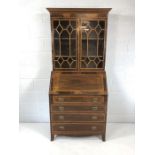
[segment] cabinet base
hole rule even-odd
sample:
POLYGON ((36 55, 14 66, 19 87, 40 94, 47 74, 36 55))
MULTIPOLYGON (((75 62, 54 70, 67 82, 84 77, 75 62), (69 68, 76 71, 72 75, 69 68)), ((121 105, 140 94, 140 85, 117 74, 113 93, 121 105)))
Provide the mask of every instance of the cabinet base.
MULTIPOLYGON (((66 136, 73 137, 85 137, 82 135, 68 135, 66 136)), ((105 136, 106 135, 101 135, 103 143, 104 142, 106 141, 105 136)), ((54 141, 54 135, 51 135, 51 141, 54 141)), ((57 136, 59 136, 58 134, 57 136)), ((64 134, 63 136, 65 136, 64 134)), ((87 136, 86 134, 85 136, 87 136)), ((90 136, 90 135, 89 134, 89 136, 90 136)))

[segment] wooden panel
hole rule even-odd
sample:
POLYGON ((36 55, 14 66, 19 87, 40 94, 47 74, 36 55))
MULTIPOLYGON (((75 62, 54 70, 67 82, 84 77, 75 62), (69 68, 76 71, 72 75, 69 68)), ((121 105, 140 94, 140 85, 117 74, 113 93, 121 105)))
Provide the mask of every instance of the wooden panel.
POLYGON ((61 103, 59 104, 52 104, 52 111, 55 112, 63 112, 61 113, 65 112, 69 112, 67 113, 72 112, 102 112, 100 111, 104 112, 106 108, 105 107, 103 104, 89 103, 61 103))
POLYGON ((103 95, 107 94, 106 86, 105 77, 103 73, 96 73, 98 74, 92 73, 78 73, 78 72, 74 74, 70 74, 57 72, 54 72, 53 77, 53 91, 52 89, 50 93, 53 94, 80 94, 88 94, 93 95, 91 94, 98 95, 103 95))
POLYGON ((105 130, 105 123, 52 123, 52 129, 54 134, 58 134, 63 135, 63 134, 72 135, 88 135, 93 133, 97 134, 95 133, 103 134, 103 133, 105 130))
POLYGON ((103 113, 71 113, 73 114, 67 113, 54 113, 53 111, 52 116, 53 123, 54 122, 85 122, 83 121, 90 122, 94 122, 92 121, 99 122, 105 122, 105 114, 103 113))
POLYGON ((82 102, 97 103, 104 103, 105 99, 105 96, 53 96, 53 101, 56 103, 62 103, 67 102, 68 103, 73 102, 73 104, 79 102, 81 103, 82 102))

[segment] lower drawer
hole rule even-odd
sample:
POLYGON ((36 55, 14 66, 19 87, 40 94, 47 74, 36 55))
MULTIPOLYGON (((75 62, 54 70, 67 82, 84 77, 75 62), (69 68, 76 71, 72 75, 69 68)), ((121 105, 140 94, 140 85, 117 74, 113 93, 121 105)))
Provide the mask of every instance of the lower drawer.
POLYGON ((82 121, 89 122, 105 122, 105 114, 103 113, 86 113, 88 114, 82 113, 52 113, 52 121, 55 122, 84 122, 82 121))
POLYGON ((61 96, 55 96, 54 94, 53 98, 53 102, 58 103, 64 102, 62 103, 66 102, 68 103, 72 102, 70 103, 75 102, 73 103, 82 102, 87 102, 91 103, 89 102, 94 103, 104 103, 106 99, 106 96, 65 96, 59 95, 61 96))
POLYGON ((105 104, 88 103, 76 103, 70 104, 72 103, 62 103, 60 104, 52 104, 51 107, 52 112, 105 112, 106 107, 105 104))
POLYGON ((105 130, 105 123, 52 123, 52 133, 55 134, 66 134, 64 135, 68 134, 71 135, 75 134, 76 135, 89 135, 94 133, 95 134, 102 134, 105 130))

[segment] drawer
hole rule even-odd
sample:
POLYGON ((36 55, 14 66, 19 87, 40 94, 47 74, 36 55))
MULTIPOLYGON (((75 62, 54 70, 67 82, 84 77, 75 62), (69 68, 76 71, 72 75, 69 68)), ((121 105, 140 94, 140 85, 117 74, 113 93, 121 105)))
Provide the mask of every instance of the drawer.
POLYGON ((90 134, 93 133, 97 133, 102 134, 105 130, 105 123, 69 123, 71 124, 63 123, 52 123, 52 130, 54 134, 73 134, 80 135, 78 134, 83 135, 83 134, 85 135, 89 135, 90 132, 90 134))
POLYGON ((101 103, 105 102, 105 96, 53 96, 53 100, 55 104, 56 103, 67 102, 67 103, 72 102, 76 103, 77 102, 90 102, 97 103, 101 103))
POLYGON ((105 112, 105 106, 104 104, 88 103, 72 103, 74 104, 68 103, 60 103, 56 104, 52 104, 51 109, 52 107, 52 112, 91 112, 100 111, 105 112))
POLYGON ((52 121, 55 122, 94 122, 92 121, 97 122, 105 122, 105 114, 103 113, 86 113, 88 114, 82 113, 60 113, 62 114, 58 113, 52 113, 52 121))

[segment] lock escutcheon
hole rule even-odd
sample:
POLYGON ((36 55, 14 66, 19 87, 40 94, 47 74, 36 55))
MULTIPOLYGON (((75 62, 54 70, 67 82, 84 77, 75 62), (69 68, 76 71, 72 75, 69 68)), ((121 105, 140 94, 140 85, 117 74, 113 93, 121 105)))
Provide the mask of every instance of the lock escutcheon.
POLYGON ((59 118, 60 120, 64 120, 64 116, 60 115, 59 118))
POLYGON ((93 97, 93 102, 97 102, 98 100, 98 98, 96 96, 94 99, 93 97))
POLYGON ((59 129, 63 130, 64 128, 64 126, 59 126, 59 129))
POLYGON ((62 111, 64 111, 64 107, 60 106, 59 105, 59 110, 62 111))
POLYGON ((91 128, 92 130, 96 130, 98 128, 96 126, 92 126, 91 128))
POLYGON ((64 100, 64 98, 60 97, 58 99, 59 102, 63 102, 64 100))
POLYGON ((93 110, 98 110, 98 107, 97 106, 93 106, 92 109, 93 110))
POLYGON ((96 120, 97 118, 97 116, 92 116, 92 120, 96 120))

